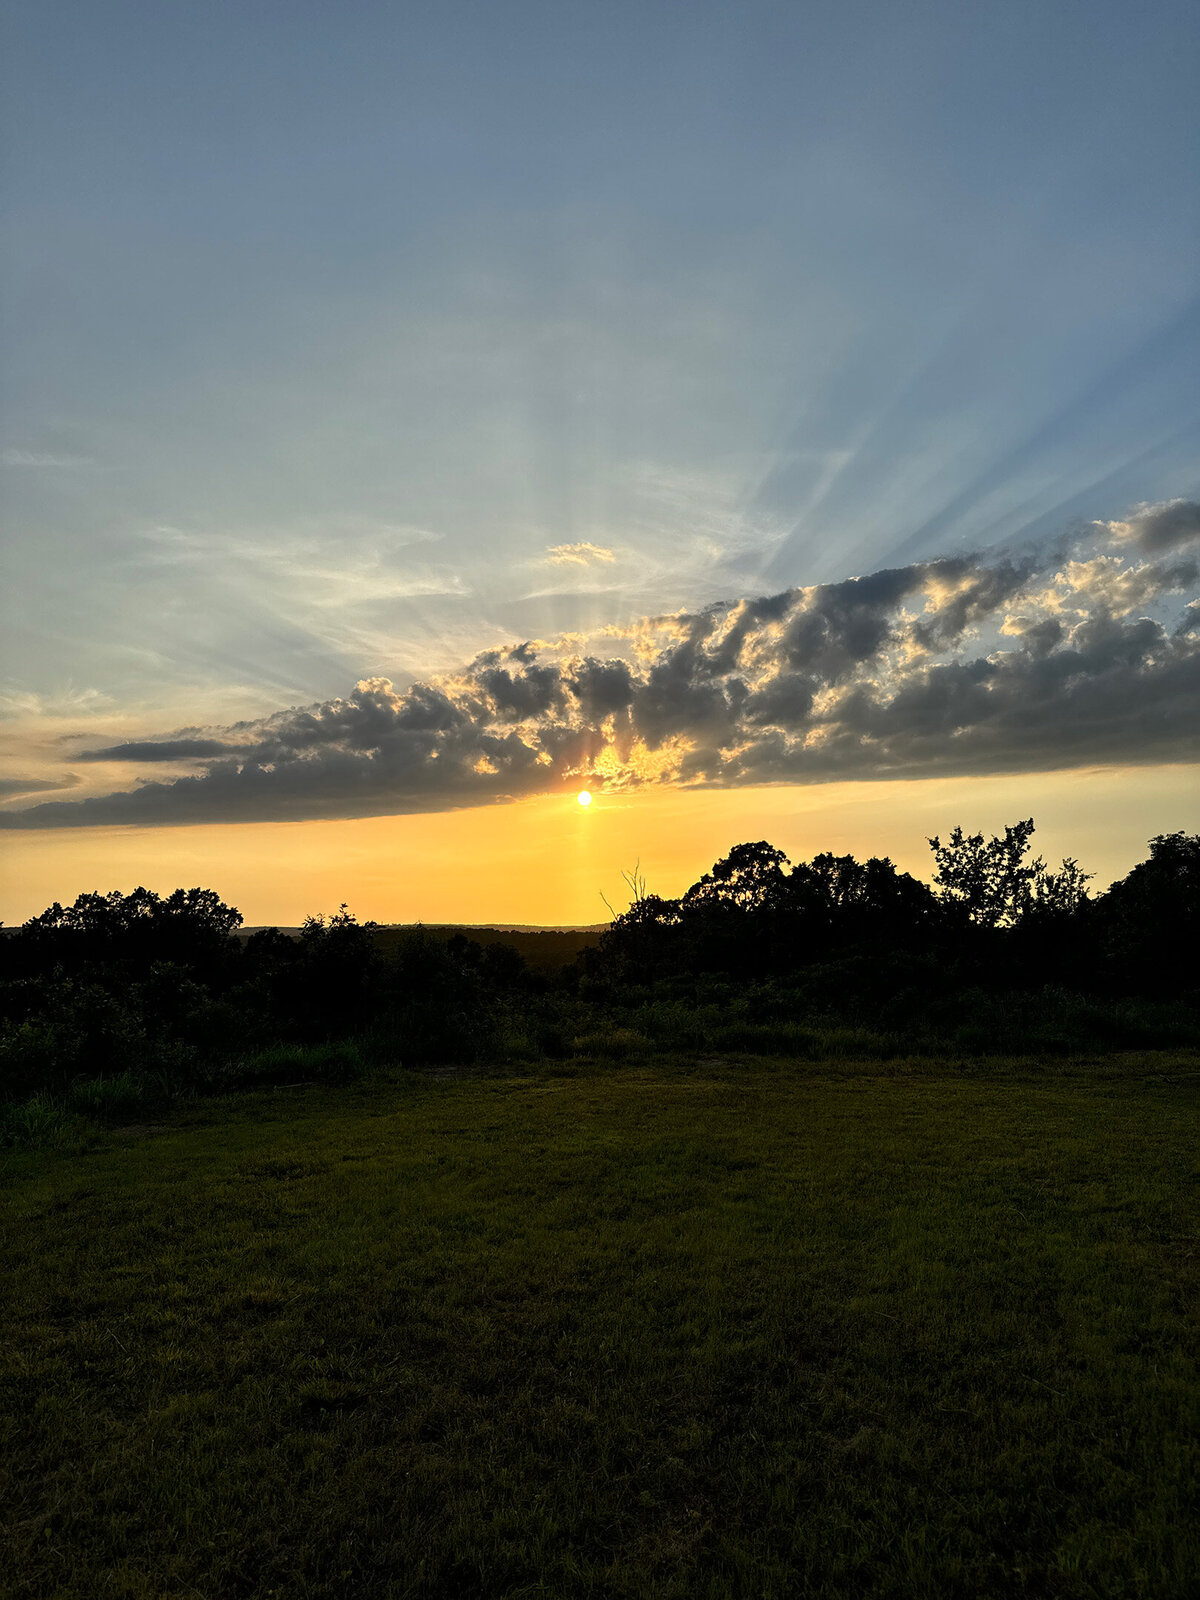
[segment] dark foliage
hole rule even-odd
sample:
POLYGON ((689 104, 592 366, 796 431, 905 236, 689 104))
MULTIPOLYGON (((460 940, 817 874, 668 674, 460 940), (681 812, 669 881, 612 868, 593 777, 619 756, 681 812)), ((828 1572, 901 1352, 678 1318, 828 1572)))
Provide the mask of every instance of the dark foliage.
POLYGON ((373 923, 360 924, 344 905, 335 915, 309 917, 296 939, 270 928, 237 938, 242 917, 209 890, 177 891, 165 900, 140 887, 131 894, 83 895, 69 908, 57 905, 0 939, 0 1098, 16 1099, 39 1091, 62 1092, 79 1079, 107 1078, 130 1072, 178 1087, 222 1086, 306 1075, 345 1076, 348 1056, 336 1047, 350 1039, 369 1039, 375 1056, 410 1063, 470 1061, 493 1046, 506 1008, 530 986, 522 959, 510 950, 485 949, 461 937, 447 943, 414 933, 381 950, 373 923))
POLYGON ((1179 832, 1151 839, 1149 859, 1136 866, 1124 880, 1114 885, 1101 903, 1100 933, 1107 971, 1124 989, 1161 995, 1183 995, 1200 1005, 1200 835, 1190 836, 1179 832))
POLYGON ((678 985, 706 977, 736 979, 743 997, 763 985, 788 998, 791 1017, 879 1029, 903 1047, 938 1037, 959 1048, 1020 1047, 1022 1035, 1037 1048, 1051 1040, 1088 1047, 1121 1039, 1146 1043, 1165 1028, 1173 1043, 1200 1036, 1194 952, 1200 942, 1200 838, 1174 834, 1152 839, 1149 858, 1097 900, 1088 894, 1089 876, 1069 857, 1055 871, 1029 852, 1035 823, 1027 818, 989 839, 956 828, 946 841, 930 839, 936 869, 932 888, 895 868, 891 860, 822 854, 795 865, 765 841, 737 846, 676 901, 651 895, 638 872, 627 875, 633 901, 587 964, 590 982, 614 999, 637 984, 678 985), (1135 1028, 1128 1008, 1154 1001, 1153 1021, 1135 1028), (1105 1007, 1121 1010, 1124 1019, 1106 1028, 1098 1020, 1105 1007), (1173 1007, 1171 1023, 1163 1023, 1163 1005, 1173 1007))
POLYGON ((930 840, 936 869, 932 888, 883 860, 822 853, 797 865, 765 840, 740 844, 676 900, 650 894, 639 871, 627 875, 632 904, 573 966, 551 973, 532 971, 512 947, 414 931, 386 936, 346 910, 309 918, 296 939, 271 929, 240 937, 241 915, 208 890, 85 894, 67 908, 57 904, 0 940, 0 1096, 9 1100, 130 1073, 165 1086, 215 1086, 350 1073, 371 1059, 418 1065, 680 1048, 805 1054, 929 1050, 1031 1052, 1200 1043, 1200 1003, 1194 951, 1200 946, 1200 837, 1169 833, 1152 839, 1148 858, 1096 900, 1072 858, 1053 871, 1031 854, 1031 818, 990 839, 961 832, 930 840))

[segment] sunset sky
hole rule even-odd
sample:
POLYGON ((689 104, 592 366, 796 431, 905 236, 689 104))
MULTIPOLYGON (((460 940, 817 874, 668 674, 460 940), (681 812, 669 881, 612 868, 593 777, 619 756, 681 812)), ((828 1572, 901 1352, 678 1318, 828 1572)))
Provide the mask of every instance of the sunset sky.
POLYGON ((1101 888, 1140 858, 1152 833, 1200 829, 1200 35, 1194 3, 1014 3, 474 4, 9 0, 3 5, 2 650, 0 683, 0 918, 10 924, 83 890, 205 884, 262 924, 337 906, 382 920, 598 922, 636 859, 657 892, 676 893, 740 839, 770 838, 797 859, 824 848, 883 854, 928 877, 926 834, 1035 817, 1046 856, 1077 855, 1101 888))

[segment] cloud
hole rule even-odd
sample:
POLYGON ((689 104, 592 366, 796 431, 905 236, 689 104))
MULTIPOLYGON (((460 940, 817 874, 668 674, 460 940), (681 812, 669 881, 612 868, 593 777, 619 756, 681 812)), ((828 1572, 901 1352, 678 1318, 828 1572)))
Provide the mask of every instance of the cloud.
MULTIPOLYGON (((50 801, 0 814, 7 828, 257 820, 438 810, 551 791, 584 778, 593 789, 625 789, 661 782, 710 786, 1008 772, 1117 763, 1195 760, 1200 754, 1200 562, 1182 555, 1156 560, 1161 535, 1144 536, 1147 515, 1141 508, 1126 520, 1046 551, 950 557, 571 635, 486 649, 458 671, 399 689, 386 677, 363 678, 346 696, 223 727, 195 728, 82 752, 78 759, 145 765, 188 760, 200 770, 77 801, 50 801)), ((1187 526, 1174 502, 1172 527, 1187 526)))
POLYGON ((89 686, 81 689, 68 688, 56 695, 43 695, 20 688, 0 688, 0 721, 15 721, 25 719, 50 719, 67 716, 90 715, 112 706, 112 696, 89 686))
POLYGON ((16 776, 0 778, 0 799, 75 788, 80 785, 81 780, 76 774, 66 774, 59 777, 20 777, 16 776))
POLYGON ((1185 592, 1196 587, 1200 571, 1200 563, 1193 559, 1180 560, 1169 564, 1149 563, 1131 567, 1117 556, 1100 555, 1088 560, 1067 562, 1059 581, 1064 593, 1086 603, 1088 610, 1101 606, 1115 616, 1126 616, 1168 594, 1185 592))
POLYGON ((586 541, 564 544, 548 547, 546 558, 547 564, 563 566, 577 565, 586 567, 591 565, 615 563, 616 559, 615 553, 611 549, 586 541))
POLYGON ((88 762, 159 762, 214 757, 227 753, 236 747, 225 740, 198 738, 180 738, 162 741, 131 741, 111 746, 78 752, 75 759, 88 762))
POLYGON ((1134 544, 1145 553, 1157 554, 1183 544, 1200 540, 1200 503, 1181 499, 1140 505, 1124 520, 1097 524, 1117 538, 1134 544))

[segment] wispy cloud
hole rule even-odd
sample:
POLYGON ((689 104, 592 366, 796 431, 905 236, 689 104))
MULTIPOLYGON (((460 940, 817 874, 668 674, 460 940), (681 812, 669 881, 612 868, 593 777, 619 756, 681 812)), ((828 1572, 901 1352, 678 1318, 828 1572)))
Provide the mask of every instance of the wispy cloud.
POLYGON ((75 774, 69 773, 58 777, 38 776, 13 776, 0 778, 0 798, 5 799, 55 791, 68 790, 79 786, 82 780, 75 774))
POLYGON ((547 549, 546 559, 549 564, 563 566, 587 566, 601 564, 610 564, 616 561, 616 554, 609 548, 586 541, 552 546, 547 549))
POLYGON ((110 709, 113 703, 111 696, 96 688, 67 689, 55 695, 43 695, 14 686, 0 687, 0 721, 14 721, 20 719, 51 719, 92 714, 110 709))
POLYGON ((744 509, 744 483, 749 464, 739 458, 721 468, 692 471, 668 470, 656 463, 634 462, 614 483, 625 504, 621 521, 599 521, 586 528, 588 539, 549 547, 539 564, 553 568, 553 574, 522 597, 529 602, 564 593, 602 595, 625 608, 654 606, 669 596, 671 603, 702 604, 759 583, 764 567, 786 534, 777 518, 744 509))
POLYGON ((293 527, 286 538, 239 533, 196 532, 169 526, 157 527, 144 535, 144 560, 162 565, 238 573, 266 592, 288 593, 308 606, 334 610, 400 598, 465 594, 468 589, 460 573, 445 565, 414 557, 414 552, 437 541, 439 535, 424 528, 366 521, 354 518, 293 527))
POLYGON ((708 786, 968 774, 1193 759, 1200 755, 1200 507, 1173 502, 1169 560, 1160 533, 1131 538, 1127 527, 1153 527, 1154 506, 1046 549, 935 558, 844 580, 606 626, 596 632, 485 650, 460 670, 399 690, 384 676, 362 679, 348 695, 259 719, 88 749, 74 759, 147 765, 186 760, 199 770, 111 795, 45 803, 0 814, 6 827, 265 819, 444 809, 549 790, 576 778, 616 790, 661 782, 708 786))

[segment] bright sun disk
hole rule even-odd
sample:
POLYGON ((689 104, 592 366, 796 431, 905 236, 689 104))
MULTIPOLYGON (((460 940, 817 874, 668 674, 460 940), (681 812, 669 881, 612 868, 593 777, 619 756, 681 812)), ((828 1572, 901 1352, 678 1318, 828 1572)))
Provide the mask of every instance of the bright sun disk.
POLYGON ((591 793, 585 790, 580 792, 577 797, 578 804, 582 807, 588 807, 592 802, 592 798, 591 793))

